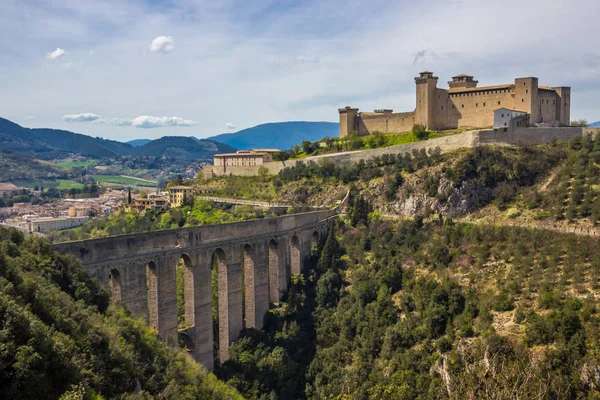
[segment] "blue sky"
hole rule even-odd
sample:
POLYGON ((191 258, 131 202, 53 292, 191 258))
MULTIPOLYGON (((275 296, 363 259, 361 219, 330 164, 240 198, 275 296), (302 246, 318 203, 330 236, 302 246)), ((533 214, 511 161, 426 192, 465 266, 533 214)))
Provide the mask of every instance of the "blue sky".
POLYGON ((57 128, 120 140, 178 135, 206 137, 267 122, 296 120, 337 121, 337 108, 348 104, 366 110, 388 107, 400 112, 414 109, 414 79, 420 70, 434 70, 442 88, 452 75, 465 72, 476 76, 482 86, 512 82, 516 76, 538 76, 542 85, 573 87, 572 119, 600 120, 600 35, 597 27, 599 0, 534 0, 520 1, 456 0, 445 1, 261 0, 256 1, 152 0, 0 0, 0 115, 25 126, 57 128))

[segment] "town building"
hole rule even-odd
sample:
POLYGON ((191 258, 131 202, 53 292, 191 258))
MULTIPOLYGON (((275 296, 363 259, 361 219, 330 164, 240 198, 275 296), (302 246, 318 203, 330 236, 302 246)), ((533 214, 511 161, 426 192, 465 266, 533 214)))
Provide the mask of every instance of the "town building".
POLYGON ((125 210, 129 212, 130 211, 144 212, 148 210, 153 210, 157 211, 162 210, 167 210, 169 207, 169 198, 166 196, 148 196, 147 198, 143 198, 137 197, 133 198, 131 204, 125 204, 125 210))
POLYGON ((536 77, 516 78, 513 83, 491 86, 478 86, 478 82, 473 76, 464 74, 452 77, 448 89, 437 88, 438 78, 431 71, 423 71, 415 78, 416 90, 416 107, 414 111, 408 112, 394 113, 392 109, 380 109, 373 112, 359 112, 358 108, 347 107, 339 109, 340 125, 340 137, 344 138, 355 132, 361 135, 368 135, 376 132, 389 133, 410 131, 414 124, 423 124, 430 130, 437 130, 463 128, 492 127, 495 121, 495 111, 502 108, 525 113, 529 115, 528 125, 544 124, 546 126, 568 126, 570 121, 571 88, 540 86, 536 77))
POLYGON ((274 152, 279 152, 279 150, 256 150, 240 150, 235 153, 217 154, 214 155, 214 166, 247 166, 260 165, 264 163, 272 161, 274 152))
POLYGON ((505 107, 494 110, 494 121, 493 128, 520 127, 528 127, 530 123, 530 115, 525 112, 506 108, 505 107))
POLYGON ((186 186, 173 186, 168 188, 169 192, 169 200, 171 207, 181 207, 189 200, 193 198, 193 188, 186 186))
POLYGON ((3 197, 9 197, 22 194, 25 189, 26 191, 26 189, 22 187, 18 187, 12 183, 10 182, 0 182, 0 196, 3 197))
POLYGON ((86 217, 42 217, 40 218, 32 219, 29 223, 29 230, 32 232, 36 232, 41 233, 45 232, 62 230, 77 227, 83 225, 90 218, 86 217))

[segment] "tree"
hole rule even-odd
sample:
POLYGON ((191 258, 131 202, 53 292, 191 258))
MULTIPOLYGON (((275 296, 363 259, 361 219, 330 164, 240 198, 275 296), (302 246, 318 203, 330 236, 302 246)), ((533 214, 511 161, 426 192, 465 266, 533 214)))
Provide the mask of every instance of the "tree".
POLYGON ((128 188, 128 204, 131 204, 132 202, 132 197, 131 190, 132 189, 128 188))
POLYGON ((577 120, 571 121, 571 126, 574 127, 587 127, 588 125, 588 121, 584 119, 581 119, 577 120))
POLYGON ((312 144, 310 141, 306 140, 304 140, 301 145, 302 146, 302 150, 307 154, 310 154, 312 151, 312 144))

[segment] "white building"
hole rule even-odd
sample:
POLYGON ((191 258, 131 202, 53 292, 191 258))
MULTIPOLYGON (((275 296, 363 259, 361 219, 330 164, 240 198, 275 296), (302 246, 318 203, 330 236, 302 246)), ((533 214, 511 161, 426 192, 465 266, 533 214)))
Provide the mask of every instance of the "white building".
POLYGON ((527 127, 529 124, 529 114, 523 111, 516 110, 507 108, 501 108, 494 110, 494 128, 515 127, 527 127))
POLYGON ((30 232, 44 232, 55 231, 73 228, 83 225, 90 218, 86 217, 60 217, 56 218, 50 217, 40 217, 42 218, 37 218, 30 221, 30 232))

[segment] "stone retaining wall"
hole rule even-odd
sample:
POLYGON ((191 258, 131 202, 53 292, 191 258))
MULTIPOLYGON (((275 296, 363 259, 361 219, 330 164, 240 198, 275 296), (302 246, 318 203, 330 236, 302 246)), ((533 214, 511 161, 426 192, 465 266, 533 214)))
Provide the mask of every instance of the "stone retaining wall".
MULTIPOLYGON (((317 162, 322 158, 327 158, 336 163, 356 162, 387 154, 410 153, 414 150, 424 149, 428 151, 438 148, 444 153, 466 147, 474 147, 484 145, 530 145, 546 143, 556 140, 564 141, 576 136, 582 136, 584 128, 568 127, 550 128, 547 128, 503 128, 488 130, 470 131, 429 140, 401 145, 375 149, 336 153, 311 157, 307 157, 303 159, 271 162, 256 166, 216 166, 208 167, 205 173, 206 177, 222 175, 239 175, 243 176, 258 175, 261 167, 266 168, 270 174, 276 174, 286 167, 294 166, 299 162, 317 162)), ((597 129, 585 128, 585 133, 597 132, 597 129)))

